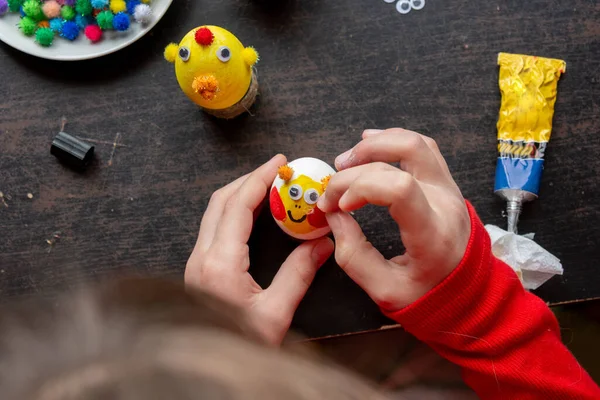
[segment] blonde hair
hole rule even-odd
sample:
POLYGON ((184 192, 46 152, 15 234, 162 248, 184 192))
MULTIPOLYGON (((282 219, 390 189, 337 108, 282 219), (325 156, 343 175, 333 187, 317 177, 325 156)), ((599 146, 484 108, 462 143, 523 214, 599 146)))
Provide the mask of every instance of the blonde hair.
POLYGON ((327 399, 384 399, 383 395, 356 377, 334 365, 267 346, 251 327, 243 313, 231 306, 203 293, 186 293, 180 284, 150 280, 128 280, 62 297, 56 306, 38 301, 5 310, 0 314, 0 352, 0 398, 8 400, 101 400, 207 399, 222 400, 279 399, 300 400, 327 399))

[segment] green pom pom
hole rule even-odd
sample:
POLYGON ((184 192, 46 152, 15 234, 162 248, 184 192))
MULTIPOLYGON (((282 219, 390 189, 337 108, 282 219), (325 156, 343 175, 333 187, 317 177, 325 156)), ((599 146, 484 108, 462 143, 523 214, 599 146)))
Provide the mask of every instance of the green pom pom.
POLYGON ((112 12, 107 10, 108 11, 103 11, 98 14, 96 18, 98 24, 101 29, 106 30, 112 29, 113 25, 113 18, 114 16, 112 12))
POLYGON ((67 20, 71 20, 75 18, 76 14, 75 10, 70 6, 69 6, 66 5, 61 8, 61 15, 63 19, 67 20))
POLYGON ((91 4, 90 0, 77 0, 76 2, 75 9, 78 14, 85 16, 89 15, 93 12, 93 8, 91 4))
POLYGON ((36 31, 36 41, 42 46, 47 47, 51 45, 52 45, 54 37, 54 32, 49 28, 41 28, 36 31))
POLYGON ((37 21, 41 21, 41 20, 45 19, 41 6, 39 1, 35 0, 28 0, 23 3, 23 12, 29 17, 37 21))
POLYGON ((31 18, 26 16, 26 17, 21 18, 18 25, 20 30, 26 35, 29 36, 33 35, 36 31, 37 27, 37 22, 31 18))
POLYGON ((19 12, 20 8, 23 4, 24 0, 8 0, 9 10, 12 12, 19 12))

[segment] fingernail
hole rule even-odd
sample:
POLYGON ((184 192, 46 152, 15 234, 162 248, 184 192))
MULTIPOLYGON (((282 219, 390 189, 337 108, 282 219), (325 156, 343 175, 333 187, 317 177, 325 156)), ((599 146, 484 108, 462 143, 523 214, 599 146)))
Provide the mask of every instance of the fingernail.
POLYGON ((313 261, 319 265, 323 263, 330 257, 334 250, 334 244, 329 238, 325 238, 320 241, 314 248, 311 255, 313 261))
POLYGON ((379 133, 383 132, 383 130, 377 129, 365 129, 363 133, 363 137, 366 137, 375 135, 379 133))
POLYGON ((320 196, 316 205, 321 211, 325 212, 324 208, 326 204, 324 199, 326 194, 324 192, 324 194, 320 196))
POLYGON ((342 169, 351 162, 354 158, 354 156, 353 149, 350 149, 338 156, 335 160, 335 165, 338 170, 342 169))

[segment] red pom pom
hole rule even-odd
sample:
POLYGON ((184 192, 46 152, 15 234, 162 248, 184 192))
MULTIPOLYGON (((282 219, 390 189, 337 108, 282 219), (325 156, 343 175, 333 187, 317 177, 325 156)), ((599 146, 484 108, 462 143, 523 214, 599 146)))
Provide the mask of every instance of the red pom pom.
POLYGON ((86 26, 85 31, 84 31, 86 36, 90 41, 94 43, 100 41, 102 37, 103 33, 100 27, 96 25, 90 25, 86 26))
POLYGON ((197 30, 195 34, 195 39, 198 44, 204 46, 210 46, 214 40, 214 36, 212 32, 208 28, 204 27, 203 27, 197 30))

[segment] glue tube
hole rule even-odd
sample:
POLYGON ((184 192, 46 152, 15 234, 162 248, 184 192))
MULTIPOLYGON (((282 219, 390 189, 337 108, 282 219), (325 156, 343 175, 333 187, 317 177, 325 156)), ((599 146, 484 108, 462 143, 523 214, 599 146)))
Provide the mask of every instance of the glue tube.
POLYGON ((538 195, 544 162, 544 155, 551 135, 553 114, 557 93, 557 82, 566 69, 566 63, 562 60, 515 54, 501 53, 498 55, 499 75, 499 83, 502 99, 497 126, 498 136, 498 153, 495 182, 495 193, 507 201, 508 231, 517 234, 517 225, 523 202, 534 200, 538 195))

